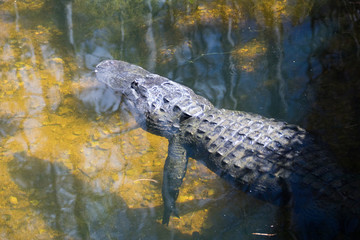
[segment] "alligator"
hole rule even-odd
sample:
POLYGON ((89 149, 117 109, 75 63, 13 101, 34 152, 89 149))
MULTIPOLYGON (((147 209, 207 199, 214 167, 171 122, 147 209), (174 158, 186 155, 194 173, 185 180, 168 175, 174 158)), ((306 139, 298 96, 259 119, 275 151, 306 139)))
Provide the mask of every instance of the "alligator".
POLYGON ((238 189, 257 198, 279 206, 292 208, 292 219, 295 229, 300 229, 300 239, 331 239, 339 234, 359 234, 360 206, 359 175, 345 173, 336 163, 335 158, 323 144, 301 127, 250 113, 216 108, 205 98, 196 94, 189 88, 132 64, 117 60, 105 60, 98 64, 95 70, 98 81, 104 83, 114 91, 120 93, 141 128, 151 133, 168 138, 169 143, 168 152, 164 167, 162 189, 164 208, 162 223, 168 224, 171 215, 179 216, 175 203, 186 172, 189 157, 200 161, 216 174, 227 180, 238 189))

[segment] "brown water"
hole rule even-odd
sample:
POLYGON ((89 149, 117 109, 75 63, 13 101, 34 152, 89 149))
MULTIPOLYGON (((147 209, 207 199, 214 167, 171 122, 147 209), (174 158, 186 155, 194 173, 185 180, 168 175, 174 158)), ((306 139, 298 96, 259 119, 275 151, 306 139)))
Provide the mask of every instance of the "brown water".
POLYGON ((167 140, 133 127, 136 123, 119 98, 94 79, 93 69, 100 60, 111 58, 125 60, 189 86, 219 107, 249 111, 299 124, 313 131, 328 144, 339 158, 339 163, 348 169, 359 173, 359 92, 359 32, 360 6, 352 1, 252 1, 138 1, 106 0, 42 1, 12 1, 0 1, 0 239, 292 239, 292 232, 288 228, 288 219, 278 218, 280 210, 274 206, 254 199, 238 192, 199 163, 190 160, 188 170, 178 201, 181 219, 172 218, 169 227, 161 225, 162 211, 161 188, 163 164, 167 153, 167 140))

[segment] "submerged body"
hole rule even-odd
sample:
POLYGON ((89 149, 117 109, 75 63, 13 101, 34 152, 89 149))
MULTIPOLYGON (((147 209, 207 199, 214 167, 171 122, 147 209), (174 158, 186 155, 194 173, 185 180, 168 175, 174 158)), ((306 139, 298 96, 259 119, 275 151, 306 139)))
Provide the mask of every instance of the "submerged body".
POLYGON ((178 215, 175 204, 186 170, 188 158, 190 157, 203 162, 206 166, 241 190, 255 197, 280 206, 289 206, 292 211, 292 217, 303 238, 331 239, 341 232, 347 234, 359 234, 360 196, 358 176, 345 175, 337 166, 329 153, 325 150, 302 128, 254 114, 215 108, 208 100, 196 94, 190 89, 158 75, 148 72, 140 67, 121 61, 109 60, 98 64, 96 71, 98 80, 124 95, 127 103, 140 126, 151 133, 166 137, 169 141, 168 155, 165 163, 162 190, 164 205, 163 223, 168 224, 171 214, 178 215))

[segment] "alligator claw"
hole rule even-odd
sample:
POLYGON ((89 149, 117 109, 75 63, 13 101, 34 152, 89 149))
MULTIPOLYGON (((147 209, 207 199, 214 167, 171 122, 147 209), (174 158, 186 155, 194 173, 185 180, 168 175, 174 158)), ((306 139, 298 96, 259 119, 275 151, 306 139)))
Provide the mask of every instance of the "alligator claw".
POLYGON ((180 218, 179 213, 176 207, 174 206, 176 205, 172 205, 170 206, 165 206, 164 209, 163 219, 162 220, 162 224, 167 225, 169 224, 169 220, 171 215, 173 215, 178 218, 180 218))
POLYGON ((162 220, 162 224, 167 225, 169 224, 169 221, 171 213, 166 211, 164 211, 163 219, 162 220))
POLYGON ((173 212, 173 215, 178 218, 180 218, 179 213, 176 207, 173 212))

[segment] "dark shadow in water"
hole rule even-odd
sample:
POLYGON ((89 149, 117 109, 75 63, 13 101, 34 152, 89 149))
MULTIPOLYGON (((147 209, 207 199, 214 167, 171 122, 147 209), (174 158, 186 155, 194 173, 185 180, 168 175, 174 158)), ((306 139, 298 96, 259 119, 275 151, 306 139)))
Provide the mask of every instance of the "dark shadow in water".
POLYGON ((290 226, 290 211, 286 208, 280 208, 269 203, 265 203, 238 191, 238 189, 229 190, 223 197, 211 203, 211 207, 206 217, 206 221, 205 225, 212 226, 201 234, 200 239, 243 239, 241 240, 248 239, 260 240, 264 239, 273 240, 291 240, 296 238, 290 226))
POLYGON ((37 214, 41 215, 48 225, 59 233, 59 239, 65 238, 84 239, 193 239, 193 237, 168 228, 156 221, 157 216, 161 216, 162 211, 162 207, 132 209, 128 207, 123 199, 118 195, 104 191, 93 186, 80 179, 76 176, 65 166, 61 163, 56 162, 52 163, 45 160, 27 156, 25 153, 15 153, 13 159, 9 164, 9 171, 14 182, 21 187, 24 191, 28 192, 29 200, 33 209, 37 214), (154 221, 145 221, 151 217, 154 221))
POLYGON ((322 136, 323 140, 329 144, 339 159, 339 163, 346 167, 350 171, 360 174, 360 153, 359 149, 360 141, 360 123, 359 119, 360 111, 360 83, 359 79, 360 69, 360 60, 359 27, 360 5, 354 3, 357 1, 341 1, 331 0, 326 4, 318 1, 319 6, 314 7, 311 13, 311 27, 314 46, 318 45, 309 59, 309 76, 316 100, 312 104, 312 110, 309 115, 308 119, 307 128, 318 135, 322 136), (329 39, 325 43, 319 43, 317 36, 318 29, 325 29, 329 26, 335 26, 336 30, 329 39), (315 58, 322 70, 321 75, 313 77, 310 70, 315 67, 314 60, 315 58))

